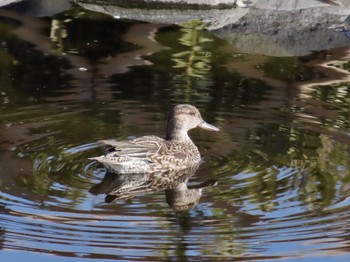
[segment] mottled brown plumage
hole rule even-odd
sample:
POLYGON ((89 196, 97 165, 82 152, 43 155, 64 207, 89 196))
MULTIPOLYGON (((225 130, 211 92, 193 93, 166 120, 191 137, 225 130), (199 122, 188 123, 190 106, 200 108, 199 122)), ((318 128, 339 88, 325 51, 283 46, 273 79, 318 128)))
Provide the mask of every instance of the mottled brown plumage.
POLYGON ((200 127, 207 130, 218 131, 219 129, 205 122, 202 118, 198 109, 191 105, 183 104, 174 107, 168 116, 166 130, 166 140, 155 136, 145 136, 126 141, 104 140, 99 142, 114 147, 113 151, 103 156, 95 157, 90 159, 96 160, 105 166, 110 172, 123 173, 137 173, 160 172, 167 170, 178 170, 186 168, 190 165, 200 162, 201 157, 197 148, 188 135, 188 130, 196 127, 200 127))

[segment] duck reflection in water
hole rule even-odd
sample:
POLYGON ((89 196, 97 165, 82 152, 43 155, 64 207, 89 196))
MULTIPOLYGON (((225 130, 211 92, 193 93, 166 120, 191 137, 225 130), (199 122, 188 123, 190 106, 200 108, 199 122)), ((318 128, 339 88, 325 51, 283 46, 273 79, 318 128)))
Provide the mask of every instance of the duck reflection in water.
POLYGON ((109 203, 117 199, 128 199, 140 194, 153 193, 161 191, 165 191, 166 200, 169 206, 176 211, 182 211, 192 208, 197 205, 201 197, 203 188, 217 185, 217 180, 208 180, 196 185, 188 186, 188 182, 191 176, 197 171, 199 164, 195 164, 185 169, 177 171, 166 171, 158 173, 119 174, 107 172, 101 183, 95 185, 88 191, 95 195, 102 194, 106 194, 105 202, 109 203))

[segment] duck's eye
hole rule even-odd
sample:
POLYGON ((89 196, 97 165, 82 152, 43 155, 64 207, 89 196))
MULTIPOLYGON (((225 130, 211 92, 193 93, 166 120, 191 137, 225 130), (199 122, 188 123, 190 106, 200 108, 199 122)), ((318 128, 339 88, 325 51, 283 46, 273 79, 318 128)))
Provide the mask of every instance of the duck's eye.
POLYGON ((193 116, 196 114, 194 111, 190 111, 190 113, 189 114, 193 116))

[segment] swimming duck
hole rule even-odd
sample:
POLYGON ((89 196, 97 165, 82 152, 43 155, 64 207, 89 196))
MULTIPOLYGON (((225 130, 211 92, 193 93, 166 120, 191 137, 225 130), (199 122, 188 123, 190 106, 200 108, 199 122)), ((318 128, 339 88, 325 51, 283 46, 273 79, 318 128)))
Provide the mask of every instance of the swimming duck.
POLYGON ((113 148, 113 151, 102 156, 90 158, 99 162, 105 166, 109 172, 120 173, 118 174, 135 173, 163 172, 165 170, 178 170, 187 168, 189 166, 200 162, 201 158, 199 151, 188 135, 188 130, 198 127, 212 131, 220 131, 217 127, 207 123, 203 120, 199 111, 196 107, 188 104, 181 104, 174 107, 171 111, 168 117, 166 127, 166 140, 156 136, 144 136, 130 140, 121 141, 111 140, 101 140, 100 142, 113 148))

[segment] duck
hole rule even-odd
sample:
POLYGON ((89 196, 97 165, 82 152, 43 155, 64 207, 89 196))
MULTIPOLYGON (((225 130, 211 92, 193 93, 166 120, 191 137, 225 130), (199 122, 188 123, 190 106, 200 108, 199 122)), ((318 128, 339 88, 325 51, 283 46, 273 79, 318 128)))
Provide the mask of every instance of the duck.
POLYGON ((201 161, 201 156, 197 147, 188 135, 188 131, 196 127, 211 131, 219 131, 219 128, 204 121, 199 111, 195 106, 188 104, 180 104, 173 107, 168 116, 166 123, 166 135, 165 139, 152 135, 142 136, 134 139, 118 141, 113 139, 105 140, 101 140, 98 142, 113 149, 105 155, 90 158, 90 160, 94 160, 100 163, 110 172, 121 174, 153 173, 157 172, 160 173, 169 170, 180 170, 196 164, 201 161))

